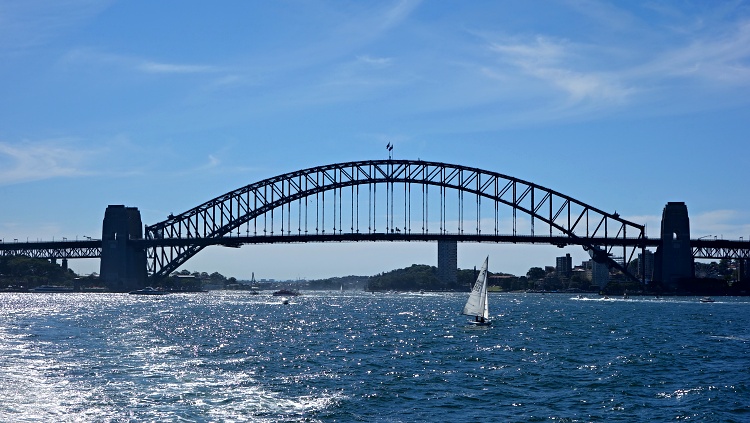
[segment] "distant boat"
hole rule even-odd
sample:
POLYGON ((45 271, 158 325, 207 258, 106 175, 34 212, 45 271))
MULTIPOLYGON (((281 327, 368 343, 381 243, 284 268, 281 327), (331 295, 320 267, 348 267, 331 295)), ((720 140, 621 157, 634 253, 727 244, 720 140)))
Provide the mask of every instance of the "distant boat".
POLYGON ((42 285, 36 288, 31 289, 31 292, 58 293, 74 292, 73 288, 61 286, 42 285))
POLYGON ((296 296, 301 295, 297 292, 285 289, 283 289, 278 291, 277 291, 272 294, 274 296, 296 296))
POLYGON ((491 325, 491 321, 489 321, 488 304, 487 279, 488 256, 484 262, 481 268, 477 279, 462 312, 465 315, 474 316, 475 320, 469 323, 479 326, 487 326, 491 325))
POLYGON ((164 295, 169 294, 169 291, 160 290, 152 287, 148 287, 138 290, 130 291, 129 294, 134 295, 164 295))
POLYGON ((715 301, 710 297, 702 297, 700 300, 700 302, 705 303, 712 303, 715 301))
POLYGON ((285 297, 283 297, 282 300, 282 304, 287 305, 289 304, 289 299, 285 297))

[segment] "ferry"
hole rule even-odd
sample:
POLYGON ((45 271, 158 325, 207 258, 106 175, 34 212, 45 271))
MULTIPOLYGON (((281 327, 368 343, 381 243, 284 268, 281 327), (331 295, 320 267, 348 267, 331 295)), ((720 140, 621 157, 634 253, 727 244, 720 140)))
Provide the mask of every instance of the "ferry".
POLYGON ((74 292, 73 288, 61 286, 42 285, 42 286, 37 287, 30 290, 32 292, 57 293, 61 293, 74 292))

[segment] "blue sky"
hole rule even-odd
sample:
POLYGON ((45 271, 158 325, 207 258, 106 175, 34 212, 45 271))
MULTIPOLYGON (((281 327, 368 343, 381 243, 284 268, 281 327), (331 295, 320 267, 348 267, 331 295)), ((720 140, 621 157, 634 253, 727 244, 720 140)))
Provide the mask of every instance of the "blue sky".
MULTIPOLYGON (((336 162, 386 158, 385 144, 393 142, 395 158, 432 160, 478 167, 534 182, 647 226, 648 236, 658 236, 661 211, 667 201, 685 201, 690 212, 692 235, 750 239, 750 202, 746 186, 750 172, 750 6, 749 2, 661 1, 598 2, 436 1, 227 1, 223 2, 171 1, 30 0, 0 2, 0 240, 99 237, 104 210, 109 203, 139 207, 145 224, 153 224, 231 190, 288 171, 336 162)), ((247 246, 241 249, 209 248, 185 264, 189 270, 217 271, 241 278, 309 278, 376 273, 416 263, 436 264, 435 244, 374 244, 247 246)), ((469 269, 491 254, 491 270, 523 274, 532 266, 554 265, 554 257, 570 251, 576 264, 586 256, 579 248, 461 244, 458 266, 469 269)), ((84 273, 98 270, 97 260, 76 260, 70 267, 84 273)))

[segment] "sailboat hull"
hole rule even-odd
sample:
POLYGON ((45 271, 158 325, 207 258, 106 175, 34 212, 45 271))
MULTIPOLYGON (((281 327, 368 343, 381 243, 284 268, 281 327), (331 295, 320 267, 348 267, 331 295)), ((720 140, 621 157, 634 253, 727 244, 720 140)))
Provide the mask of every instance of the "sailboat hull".
POLYGON ((477 326, 489 326, 493 323, 490 321, 481 322, 473 321, 468 322, 472 325, 477 326))

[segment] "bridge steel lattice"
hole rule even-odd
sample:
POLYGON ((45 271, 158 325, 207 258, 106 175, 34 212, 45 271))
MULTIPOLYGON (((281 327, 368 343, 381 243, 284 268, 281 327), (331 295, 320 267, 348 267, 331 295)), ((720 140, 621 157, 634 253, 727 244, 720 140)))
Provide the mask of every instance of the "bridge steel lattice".
POLYGON ((6 243, 0 244, 0 256, 24 256, 32 258, 49 259, 101 258, 101 240, 77 240, 75 241, 45 241, 14 243, 6 243))
POLYGON ((750 259, 750 241, 725 240, 721 239, 717 240, 702 240, 691 240, 691 248, 693 259, 715 259, 746 260, 750 259))
POLYGON ((147 250, 147 272, 152 277, 166 277, 207 245, 237 246, 248 243, 399 240, 416 241, 443 239, 476 242, 517 242, 582 245, 597 261, 605 262, 629 275, 628 266, 639 250, 644 251, 647 243, 644 226, 623 219, 616 213, 608 213, 553 190, 516 178, 482 169, 436 162, 391 159, 340 163, 294 171, 253 183, 215 198, 157 224, 146 226, 144 243, 147 250))

